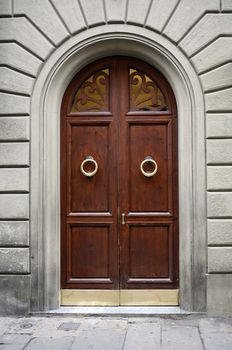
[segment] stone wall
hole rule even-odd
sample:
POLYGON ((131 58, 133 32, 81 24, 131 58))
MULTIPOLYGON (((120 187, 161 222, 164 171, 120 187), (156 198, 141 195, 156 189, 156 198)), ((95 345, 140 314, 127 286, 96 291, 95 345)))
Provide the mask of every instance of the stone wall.
POLYGON ((28 312, 30 308, 30 234, 29 230, 30 210, 30 98, 36 78, 49 56, 66 40, 91 27, 98 26, 110 26, 114 23, 125 23, 147 28, 167 38, 179 48, 191 62, 199 77, 205 97, 205 114, 207 158, 207 193, 208 233, 208 286, 207 290, 208 312, 216 314, 232 313, 232 157, 232 4, 232 0, 64 0, 0 0, 0 7, 0 221, 0 313, 21 313, 28 312))

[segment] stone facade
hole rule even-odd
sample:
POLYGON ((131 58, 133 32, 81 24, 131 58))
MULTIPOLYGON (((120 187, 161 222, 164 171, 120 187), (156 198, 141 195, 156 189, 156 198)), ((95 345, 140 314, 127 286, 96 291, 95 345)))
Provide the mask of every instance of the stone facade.
MULTIPOLYGON (((205 103, 205 134, 207 177, 207 184, 204 195, 207 200, 207 220, 208 234, 207 245, 201 249, 208 253, 208 262, 204 264, 207 277, 207 302, 205 310, 213 314, 232 314, 231 292, 232 278, 232 119, 232 0, 226 0, 89 0, 1 0, 0 5, 0 161, 0 288, 0 312, 4 314, 29 313, 31 289, 39 295, 39 287, 34 281, 35 266, 34 257, 30 252, 30 240, 35 223, 30 227, 31 200, 30 195, 34 184, 31 154, 32 138, 36 131, 31 129, 31 110, 31 98, 35 84, 44 72, 49 58, 71 40, 77 44, 81 42, 81 35, 92 31, 92 27, 98 27, 99 31, 110 32, 116 24, 133 27, 136 34, 145 29, 151 36, 155 33, 175 46, 186 58, 192 66, 199 78, 205 103)), ((42 201, 38 194, 37 201, 42 201)), ((38 221, 36 226, 43 225, 38 221)))

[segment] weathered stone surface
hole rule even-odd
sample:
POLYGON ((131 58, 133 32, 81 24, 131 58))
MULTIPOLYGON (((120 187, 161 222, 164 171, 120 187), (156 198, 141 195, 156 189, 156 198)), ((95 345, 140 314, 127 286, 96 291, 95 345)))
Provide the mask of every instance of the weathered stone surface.
POLYGON ((42 61, 21 47, 16 43, 0 43, 0 64, 9 66, 18 69, 23 72, 36 76, 37 74, 42 61))
POLYGON ((175 7, 178 2, 178 0, 164 0, 166 1, 160 0, 155 0, 157 1, 153 1, 147 20, 146 25, 148 27, 154 29, 161 32, 167 20, 171 14, 175 7))
MULTIPOLYGON (((29 312, 30 302, 30 275, 2 275, 0 278, 0 288, 1 292, 0 295, 0 315, 10 315, 25 314, 29 312)), ((17 344, 17 338, 15 334, 11 336, 11 340, 13 336, 13 338, 17 344)), ((20 348, 16 348, 17 350, 20 348)))
POLYGON ((0 15, 10 15, 12 14, 12 10, 11 7, 12 1, 10 0, 1 0, 0 3, 0 15))
POLYGON ((207 202, 208 206, 207 211, 208 209, 208 217, 232 217, 232 193, 228 192, 222 193, 223 192, 218 192, 212 193, 214 192, 209 192, 207 195, 207 202))
POLYGON ((206 133, 207 137, 232 137, 232 113, 222 114, 223 113, 219 113, 217 114, 207 114, 206 119, 206 133))
POLYGON ((7 273, 11 274, 18 273, 28 273, 29 271, 29 248, 17 248, 12 247, 8 248, 0 248, 0 262, 1 260, 0 269, 0 274, 3 273, 7 273))
POLYGON ((232 52, 232 38, 230 37, 221 37, 216 40, 209 46, 207 47, 192 58, 192 60, 198 72, 202 72, 206 70, 210 69, 218 65, 220 65, 230 60, 231 60, 232 52))
POLYGON ((110 329, 109 333, 109 329, 93 328, 92 328, 91 332, 89 331, 84 331, 80 332, 78 337, 75 340, 71 348, 72 350, 77 349, 106 349, 117 350, 122 348, 125 337, 125 333, 126 331, 124 328, 120 329, 121 328, 115 329, 110 329))
POLYGON ((0 246, 28 246, 29 244, 29 222, 27 221, 0 221, 0 246))
POLYGON ((41 58, 45 59, 50 52, 53 48, 52 44, 48 40, 24 17, 15 17, 13 18, 2 18, 0 21, 0 41, 3 40, 15 41, 15 40, 25 47, 29 50, 37 54, 41 58))
POLYGON ((232 151, 231 153, 232 145, 232 140, 227 139, 229 140, 207 140, 207 163, 210 164, 232 164, 232 151))
POLYGON ((176 10, 167 25, 164 31, 165 34, 175 41, 179 41, 181 38, 191 27, 206 11, 212 11, 219 10, 220 6, 218 0, 203 0, 205 1, 199 0, 192 1, 186 0, 181 0, 176 10))
POLYGON ((126 19, 128 23, 132 23, 144 25, 150 2, 150 0, 142 0, 144 1, 137 0, 133 0, 128 3, 128 8, 127 19, 126 19))
POLYGON ((66 25, 69 29, 72 34, 73 34, 85 28, 86 26, 78 2, 79 1, 69 0, 62 1, 58 0, 51 0, 53 4, 59 13, 66 25))
POLYGON ((126 350, 142 350, 140 349, 153 350, 160 349, 161 341, 161 328, 159 323, 155 324, 153 322, 147 323, 143 322, 145 323, 141 323, 133 324, 129 325, 123 349, 126 350))
POLYGON ((227 89, 223 90, 220 91, 209 93, 205 95, 206 111, 215 111, 219 110, 224 111, 231 111, 232 109, 232 88, 227 89))
POLYGON ((225 167, 218 166, 214 166, 210 167, 210 165, 207 170, 207 186, 208 190, 228 190, 232 189, 232 167, 230 166, 223 166, 225 167))
POLYGON ((14 14, 25 14, 32 22, 36 24, 45 35, 49 37, 52 42, 57 45, 61 42, 68 37, 68 32, 48 0, 40 0, 39 2, 36 0, 17 0, 14 5, 14 14))
POLYGON ((232 34, 232 14, 210 14, 208 13, 198 22, 185 38, 181 41, 180 45, 183 50, 190 56, 194 54, 194 53, 202 48, 211 41, 216 38, 220 35, 228 35, 232 34))
POLYGON ((218 315, 223 316, 232 315, 232 274, 209 274, 207 277, 207 306, 208 314, 215 316, 218 315))
POLYGON ((209 220, 208 221, 208 244, 211 245, 232 245, 232 220, 226 220, 228 219, 220 220, 211 219, 209 220))
POLYGON ((1 108, 0 111, 0 115, 13 114, 24 114, 29 115, 29 111, 30 107, 29 104, 30 102, 28 97, 20 96, 4 93, 0 93, 0 104, 1 108))
POLYGON ((6 334, 1 337, 0 336, 0 341, 2 349, 17 350, 21 350, 25 349, 26 344, 30 341, 30 337, 27 335, 16 335, 6 334))
POLYGON ((232 334, 226 333, 227 334, 217 333, 215 332, 214 334, 210 333, 204 333, 202 334, 202 338, 204 345, 204 349, 207 350, 230 350, 232 342, 232 334))
POLYGON ((227 11, 232 11, 232 0, 222 0, 222 11, 226 12, 227 11))
MULTIPOLYGON (((54 349, 59 350, 70 349, 72 344, 74 340, 74 338, 70 337, 65 337, 57 339, 55 338, 43 337, 45 338, 35 338, 30 342, 26 348, 28 350, 42 350, 40 349, 47 350, 54 349)), ((82 348, 83 350, 88 348, 82 348)))
POLYGON ((8 166, 21 165, 29 165, 29 143, 24 142, 26 143, 0 143, 0 165, 8 166))
POLYGON ((29 168, 0 168, 0 191, 5 192, 29 192, 29 168))
POLYGON ((0 67, 0 82, 1 88, 2 90, 11 92, 27 94, 30 95, 33 87, 34 79, 10 69, 5 67, 0 67))
POLYGON ((80 0, 86 19, 89 26, 92 26, 101 24, 105 23, 105 16, 104 12, 103 3, 101 0, 91 0, 87 1, 85 0, 80 0))
POLYGON ((204 90, 204 91, 208 91, 212 90, 221 89, 226 87, 231 86, 232 82, 231 75, 232 77, 232 63, 228 63, 223 66, 202 75, 200 76, 201 80, 204 90))
POLYGON ((209 247, 208 250, 208 270, 210 273, 231 272, 232 272, 232 247, 209 247))
POLYGON ((0 194, 0 218, 5 219, 28 219, 29 217, 29 195, 27 194, 0 194))
POLYGON ((181 349, 196 350, 202 350, 204 349, 202 345, 200 336, 196 327, 171 326, 164 326, 162 332, 162 349, 167 350, 177 350, 181 349))
POLYGON ((7 141, 5 140, 12 141, 24 141, 29 140, 29 118, 27 117, 0 117, 0 141, 2 140, 7 141))
POLYGON ((105 2, 106 8, 106 13, 107 21, 110 22, 118 22, 116 23, 123 22, 124 24, 126 12, 126 0, 116 0, 118 1, 112 0, 108 0, 105 2))

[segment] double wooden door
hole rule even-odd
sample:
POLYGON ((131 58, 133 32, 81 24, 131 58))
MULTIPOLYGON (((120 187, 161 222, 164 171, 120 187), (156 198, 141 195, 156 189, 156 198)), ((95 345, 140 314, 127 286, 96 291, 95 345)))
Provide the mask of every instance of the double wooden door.
POLYGON ((177 143, 177 118, 175 100, 170 86, 161 74, 147 64, 136 59, 118 56, 103 59, 87 66, 73 79, 66 91, 62 103, 61 116, 61 245, 62 289, 107 290, 134 289, 178 289, 178 208, 177 143))

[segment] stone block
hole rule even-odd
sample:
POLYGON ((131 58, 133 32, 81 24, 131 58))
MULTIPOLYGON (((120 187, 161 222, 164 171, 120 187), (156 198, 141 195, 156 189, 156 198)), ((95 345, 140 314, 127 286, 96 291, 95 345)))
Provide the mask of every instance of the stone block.
POLYGON ((209 247, 208 250, 208 269, 209 273, 219 273, 223 272, 225 273, 232 272, 232 247, 209 247))
MULTIPOLYGON (((2 275, 0 278, 0 291, 1 289, 0 298, 0 315, 10 315, 25 314, 29 313, 30 303, 30 275, 2 275)), ((16 335, 14 334, 13 336, 16 341, 16 335)))
POLYGON ((222 217, 232 217, 232 193, 230 192, 209 192, 207 195, 207 204, 208 218, 213 217, 217 218, 222 217))
POLYGON ((79 332, 78 337, 76 337, 74 342, 70 350, 79 349, 106 349, 115 350, 122 349, 124 343, 126 331, 125 327, 121 328, 120 327, 116 328, 110 328, 110 332, 108 328, 95 327, 97 328, 92 328, 91 332, 85 331, 79 332))
POLYGON ((103 1, 101 0, 87 0, 89 1, 84 0, 80 0, 85 17, 87 21, 88 26, 92 26, 96 25, 103 24, 106 22, 104 10, 103 5, 103 1))
POLYGON ((176 42, 180 40, 183 35, 191 28, 196 21, 200 19, 203 14, 208 11, 219 11, 220 7, 219 6, 219 0, 203 0, 205 1, 199 0, 192 1, 186 0, 182 0, 179 4, 172 16, 165 29, 164 32, 166 35, 176 42))
POLYGON ((69 29, 72 34, 73 34, 85 28, 86 26, 83 16, 80 9, 78 1, 68 0, 63 1, 57 0, 51 0, 56 9, 59 13, 64 22, 69 29))
POLYGON ((224 138, 232 137, 232 113, 222 114, 223 113, 219 113, 215 114, 207 114, 206 117, 206 135, 208 138, 211 137, 226 137, 224 138))
POLYGON ((29 195, 27 194, 0 194, 0 218, 5 219, 29 219, 29 195))
POLYGON ((211 245, 232 245, 232 220, 230 219, 219 220, 211 219, 212 220, 208 220, 208 244, 211 245))
POLYGON ((232 145, 232 140, 227 139, 225 140, 221 139, 223 140, 207 140, 207 162, 209 165, 212 164, 232 164, 232 151, 231 153, 232 145))
POLYGON ((6 65, 17 69, 23 72, 36 76, 37 74, 42 61, 21 47, 16 43, 0 43, 0 64, 2 65, 6 65))
POLYGON ((0 168, 0 192, 29 192, 29 168, 0 168))
POLYGON ((222 10, 223 12, 232 11, 232 0, 222 0, 222 4, 221 7, 222 5, 222 10))
POLYGON ((19 93, 30 95, 31 93, 34 82, 34 79, 25 75, 5 67, 0 67, 0 85, 2 90, 10 92, 19 93))
POLYGON ((139 350, 143 349, 150 350, 159 349, 160 347, 161 339, 161 328, 159 323, 149 322, 151 323, 142 322, 144 323, 134 324, 129 324, 125 341, 123 349, 126 350, 139 350))
POLYGON ((147 18, 146 25, 148 27, 156 30, 160 32, 161 32, 168 19, 169 18, 178 2, 178 0, 164 0, 166 1, 161 0, 157 0, 152 2, 152 5, 147 18))
POLYGON ((30 336, 29 335, 19 334, 18 335, 12 334, 4 334, 1 338, 0 336, 0 341, 2 349, 17 350, 24 350, 27 344, 30 340, 30 336))
POLYGON ((64 25, 61 21, 56 12, 48 0, 40 0, 39 2, 36 0, 16 0, 14 6, 14 14, 21 15, 26 15, 34 23, 35 23, 38 28, 52 41, 54 45, 60 44, 64 39, 68 37, 68 33, 64 25))
POLYGON ((13 166, 18 165, 16 166, 25 165, 29 165, 29 143, 24 142, 26 143, 0 143, 0 165, 7 166, 13 166))
POLYGON ((232 35, 232 14, 227 14, 207 13, 193 28, 184 38, 180 43, 180 47, 190 56, 198 51, 215 39, 220 35, 232 35))
POLYGON ((230 166, 209 166, 207 169, 207 186, 208 190, 231 190, 232 188, 232 167, 230 166))
POLYGON ((216 111, 218 110, 222 111, 226 111, 230 112, 232 109, 232 88, 228 88, 230 89, 227 89, 219 91, 206 94, 205 97, 206 111, 216 111))
POLYGON ((30 266, 29 261, 29 248, 20 248, 10 247, 8 248, 0 248, 0 274, 3 273, 13 274, 22 273, 29 273, 30 266))
POLYGON ((30 107, 30 102, 28 97, 13 95, 14 94, 1 93, 0 91, 0 104, 1 108, 0 111, 0 115, 15 114, 22 114, 29 115, 30 107))
POLYGON ((200 76, 204 91, 207 91, 220 89, 225 88, 232 85, 232 63, 228 63, 223 66, 213 70, 200 76))
POLYGON ((106 9, 106 13, 107 21, 109 22, 120 23, 120 22, 124 23, 125 19, 126 11, 126 0, 116 0, 118 1, 112 0, 107 0, 105 3, 106 9))
POLYGON ((10 15, 12 14, 12 10, 11 6, 12 2, 11 0, 1 0, 0 3, 0 15, 10 15))
POLYGON ((192 58, 192 62, 193 62, 198 72, 200 73, 227 62, 231 60, 232 54, 232 38, 230 37, 220 37, 192 58))
MULTIPOLYGON (((71 349, 75 338, 68 336, 61 338, 49 338, 48 336, 46 337, 40 338, 36 338, 32 339, 26 348, 28 350, 42 350, 40 349, 47 350, 54 349, 58 350, 71 349)), ((86 347, 81 349, 83 349, 83 350, 88 348, 86 347)))
POLYGON ((9 41, 16 41, 20 43, 24 47, 36 54, 40 58, 45 59, 48 55, 53 49, 54 47, 37 29, 33 24, 28 21, 26 17, 16 17, 12 18, 2 18, 0 21, 0 40, 9 41))
POLYGON ((126 22, 131 23, 143 25, 145 24, 145 20, 148 12, 150 1, 151 0, 144 0, 142 1, 138 0, 128 1, 128 9, 126 22))
POLYGON ((0 221, 0 246, 28 246, 29 244, 29 222, 27 221, 0 221))
POLYGON ((214 316, 232 316, 232 274, 208 274, 207 277, 207 310, 209 315, 214 316))
MULTIPOLYGON (((197 327, 185 326, 177 326, 179 325, 171 326, 167 326, 167 325, 162 327, 162 349, 177 350, 181 349, 196 350, 204 350, 199 333, 197 327)), ((158 350, 161 347, 157 347, 158 350)))
POLYGON ((0 117, 0 141, 4 140, 5 141, 25 141, 29 140, 29 118, 27 117, 0 117))

